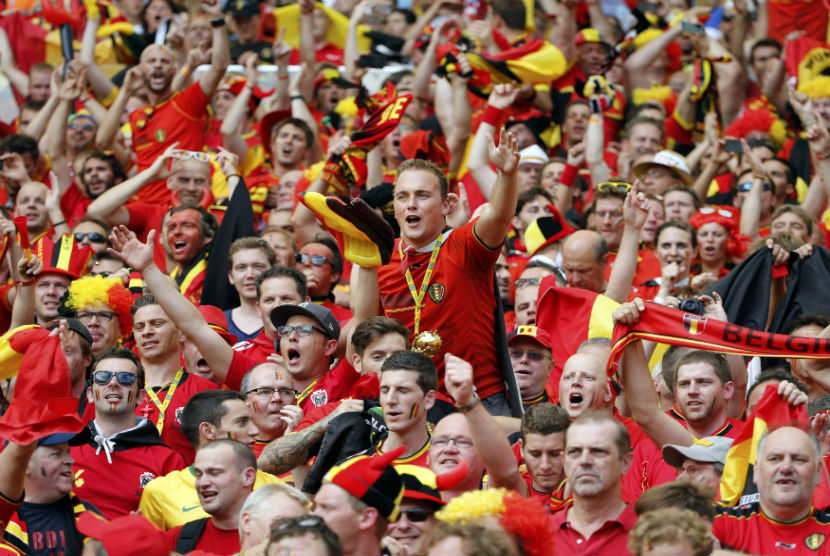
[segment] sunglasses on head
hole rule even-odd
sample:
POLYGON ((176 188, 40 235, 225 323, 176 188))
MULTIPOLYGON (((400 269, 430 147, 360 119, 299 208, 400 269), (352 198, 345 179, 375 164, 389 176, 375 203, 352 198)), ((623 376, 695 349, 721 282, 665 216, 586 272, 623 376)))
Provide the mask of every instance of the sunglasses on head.
POLYGON ((201 151, 190 151, 182 150, 177 152, 176 157, 181 160, 195 159, 202 162, 210 162, 210 156, 208 153, 201 151))
POLYGON ((721 209, 713 207, 706 206, 700 208, 699 211, 702 214, 713 214, 717 213, 721 216, 728 218, 734 218, 734 213, 726 209, 721 209))
POLYGON ((316 515, 305 516, 290 518, 285 518, 282 520, 274 522, 271 528, 274 531, 281 531, 287 529, 296 527, 304 529, 308 529, 321 527, 324 523, 322 518, 316 515))
POLYGON ((599 183, 595 187, 595 191, 604 193, 606 192, 627 193, 629 192, 633 184, 623 181, 607 181, 599 183))
POLYGON ((136 382, 138 376, 134 373, 126 372, 102 371, 95 371, 92 375, 94 383, 100 385, 105 385, 109 384, 114 376, 117 378, 118 383, 124 386, 130 386, 136 382))
POLYGON ((91 242, 100 243, 106 243, 108 238, 104 235, 97 232, 80 232, 74 234, 74 237, 77 242, 82 242, 87 237, 91 242))
POLYGON ((310 263, 315 266, 322 266, 330 262, 325 256, 319 255, 299 254, 299 253, 295 255, 295 262, 303 264, 310 263))

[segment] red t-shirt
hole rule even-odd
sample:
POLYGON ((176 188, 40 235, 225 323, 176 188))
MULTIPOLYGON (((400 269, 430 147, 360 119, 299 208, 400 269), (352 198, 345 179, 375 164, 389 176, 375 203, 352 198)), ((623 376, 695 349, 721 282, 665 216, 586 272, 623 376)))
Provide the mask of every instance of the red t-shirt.
MULTIPOLYGON (((239 535, 238 529, 225 530, 217 528, 214 524, 212 518, 207 521, 204 529, 195 546, 194 551, 200 551, 221 556, 236 554, 240 550, 239 535)), ((183 526, 178 526, 165 533, 171 552, 175 550, 176 541, 183 526)))
MULTIPOLYGON (((154 106, 148 105, 133 111, 130 115, 130 125, 132 129, 132 150, 137 154, 136 165, 139 172, 147 168, 174 142, 180 142, 177 148, 192 151, 202 151, 207 127, 207 107, 209 102, 198 81, 183 91, 175 93, 169 98, 154 106)), ((166 180, 157 180, 143 187, 136 196, 140 200, 158 203, 165 206, 170 203, 171 192, 166 185, 166 180)))
MULTIPOLYGON (((179 453, 187 465, 192 464, 195 457, 195 452, 191 444, 184 435, 181 428, 181 415, 185 406, 192 396, 201 391, 217 389, 217 385, 211 381, 184 371, 181 381, 177 387, 164 413, 165 417, 161 438, 165 444, 179 453)), ((153 424, 157 425, 161 411, 146 394, 145 401, 136 407, 136 415, 148 418, 153 424)), ((159 401, 163 404, 170 385, 168 385, 156 392, 159 401)))
MULTIPOLYGON (((646 249, 639 249, 637 264, 635 271, 634 284, 641 284, 647 281, 661 276, 662 271, 660 263, 653 251, 646 249)), ((617 255, 617 253, 609 252, 608 257, 608 264, 606 267, 605 277, 607 281, 610 277, 610 274, 617 255)))
MULTIPOLYGON (((245 356, 250 360, 254 361, 254 365, 268 362, 267 357, 275 353, 275 346, 274 341, 268 337, 263 329, 256 337, 250 340, 244 340, 234 345, 233 349, 237 352, 245 356)), ((233 386, 229 383, 228 385, 235 389, 239 388, 233 386)), ((239 377, 241 383, 242 377, 239 377)))
POLYGON ((109 454, 111 464, 104 450, 99 449, 94 442, 71 447, 71 455, 74 460, 75 480, 74 492, 78 497, 91 503, 98 508, 108 520, 137 510, 143 489, 150 480, 185 467, 182 457, 176 452, 164 445, 156 444, 125 447, 116 445, 116 449, 109 454))
MULTIPOLYGON (((429 468, 428 459, 428 451, 431 443, 429 438, 426 443, 415 453, 411 456, 400 458, 393 460, 392 465, 411 465, 429 468)), ((382 449, 383 441, 375 447, 375 451, 378 455, 383 453, 382 449)))
POLYGON ((70 228, 74 226, 76 220, 85 216, 87 212, 88 207, 91 203, 90 199, 84 196, 73 181, 63 194, 60 201, 60 208, 64 217, 70 228))
POLYGON ((574 529, 572 527, 567 519, 567 513, 572 505, 569 504, 553 514, 551 518, 555 534, 555 542, 552 548, 552 555, 563 555, 622 556, 631 554, 628 550, 628 533, 637 520, 633 505, 629 503, 616 519, 607 521, 587 539, 574 529))
POLYGON ((825 539, 830 531, 830 510, 821 510, 813 509, 808 517, 796 523, 785 524, 777 522, 763 515, 758 502, 747 506, 721 509, 713 522, 712 531, 715 537, 720 541, 723 548, 753 554, 776 555, 796 555, 801 554, 830 555, 830 543, 825 539))
MULTIPOLYGON (((443 380, 444 354, 450 352, 471 363, 475 371, 474 382, 479 395, 483 399, 503 391, 504 385, 497 357, 494 334, 495 320, 494 264, 500 252, 500 248, 490 249, 482 244, 474 233, 474 221, 461 227, 444 233, 444 241, 436 261, 428 289, 423 299, 419 332, 434 331, 441 337, 441 344, 437 354, 432 359, 438 369, 440 392, 446 393, 443 380)), ((389 263, 378 269, 380 297, 386 316, 398 319, 409 329, 414 341, 414 302, 401 268, 400 250, 396 247, 389 263)), ((426 253, 413 253, 409 255, 410 270, 416 289, 420 290, 431 256, 430 248, 426 253)))

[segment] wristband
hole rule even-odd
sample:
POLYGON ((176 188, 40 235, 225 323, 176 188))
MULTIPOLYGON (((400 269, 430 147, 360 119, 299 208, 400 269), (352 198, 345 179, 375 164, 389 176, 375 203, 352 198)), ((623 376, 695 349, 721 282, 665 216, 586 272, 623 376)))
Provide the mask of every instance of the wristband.
POLYGON ((212 28, 220 28, 225 26, 227 21, 223 18, 215 18, 217 19, 212 19, 210 22, 212 28))
POLYGON ((486 123, 496 127, 500 126, 504 110, 493 106, 488 104, 485 109, 482 119, 482 123, 486 123))
POLYGON ((34 284, 36 280, 37 279, 33 279, 28 281, 19 280, 13 283, 14 286, 29 286, 34 284))
POLYGON ((64 220, 61 221, 52 223, 54 227, 56 227, 63 224, 66 224, 66 221, 64 220))
POLYGON ((481 403, 481 399, 476 392, 473 392, 473 396, 470 402, 466 404, 457 407, 458 411, 465 414, 469 412, 481 403))
POLYGON ((182 67, 180 71, 180 72, 183 76, 187 77, 191 76, 191 71, 186 68, 188 67, 182 67))
POLYGON ((305 98, 301 95, 297 94, 299 95, 291 95, 290 97, 290 101, 299 100, 303 100, 301 101, 305 102, 305 98))
POLYGON ((236 177, 240 179, 241 181, 242 177, 239 173, 234 173, 227 176, 226 177, 226 181, 233 177, 236 177))
POLYGON ((823 155, 816 154, 814 155, 816 159, 817 160, 822 161, 830 159, 830 152, 827 153, 823 155))
POLYGON ((566 163, 559 181, 563 185, 572 187, 578 175, 578 168, 568 163, 566 163))

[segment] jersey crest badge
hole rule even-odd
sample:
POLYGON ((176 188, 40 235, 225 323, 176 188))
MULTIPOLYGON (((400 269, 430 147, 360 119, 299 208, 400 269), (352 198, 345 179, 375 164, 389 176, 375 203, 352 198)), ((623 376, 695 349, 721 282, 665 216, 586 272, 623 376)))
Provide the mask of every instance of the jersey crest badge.
POLYGON ((825 534, 818 533, 814 533, 805 538, 805 544, 810 550, 815 551, 823 544, 826 538, 825 534))
POLYGON ((181 424, 181 417, 183 413, 184 406, 176 408, 175 412, 175 416, 174 418, 177 423, 181 424))
POLYGON ((166 131, 162 128, 158 128, 160 129, 157 129, 154 135, 155 139, 160 143, 164 142, 167 136, 166 131))
POLYGON ((310 398, 315 407, 319 407, 326 404, 328 402, 328 398, 327 391, 323 389, 315 390, 310 396, 310 398))
POLYGON ((149 482, 156 478, 154 474, 150 472, 145 472, 140 475, 139 480, 141 489, 144 489, 149 482))
POLYGON ((446 291, 446 287, 440 283, 436 282, 431 284, 428 288, 428 293, 431 300, 435 303, 440 303, 443 299, 445 295, 446 291))

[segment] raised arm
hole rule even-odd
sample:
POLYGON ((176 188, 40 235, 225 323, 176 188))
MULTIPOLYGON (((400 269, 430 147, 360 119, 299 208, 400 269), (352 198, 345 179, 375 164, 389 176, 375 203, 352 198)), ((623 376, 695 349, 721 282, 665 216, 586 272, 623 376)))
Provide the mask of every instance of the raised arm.
POLYGON ((450 75, 451 90, 452 123, 450 132, 446 134, 447 143, 450 154, 450 160, 448 174, 455 175, 461 166, 465 154, 466 146, 471 135, 472 127, 471 107, 467 87, 468 79, 461 76, 471 68, 465 54, 459 60, 460 72, 455 72, 450 75))
POLYGON ((619 303, 623 303, 628 297, 635 276, 638 256, 639 242, 641 230, 648 216, 650 202, 639 190, 640 183, 637 179, 625 198, 623 206, 624 222, 624 229, 615 263, 610 274, 605 294, 608 297, 619 303))
POLYGON ((125 225, 129 223, 129 212, 124 206, 129 200, 134 195, 143 187, 163 175, 168 160, 175 157, 175 151, 179 142, 175 142, 145 170, 104 192, 90 204, 87 210, 87 215, 103 218, 113 225, 125 225))
POLYGON ((524 496, 528 496, 528 488, 519 471, 519 467, 507 437, 500 426, 479 401, 475 401, 478 396, 473 389, 473 369, 470 363, 447 352, 445 356, 445 384, 456 405, 461 408, 473 406, 463 412, 477 454, 484 464, 489 476, 488 486, 506 488, 517 491, 524 496))
MULTIPOLYGON (((200 87, 208 99, 212 97, 230 62, 230 57, 228 37, 226 26, 212 27, 211 63, 208 69, 199 79, 200 87)), ((203 11, 215 19, 224 19, 221 0, 200 0, 200 4, 203 11)))
POLYGON ((97 64, 95 58, 96 35, 100 25, 100 13, 95 17, 87 17, 81 44, 81 48, 79 58, 81 63, 86 70, 90 85, 96 98, 102 99, 106 99, 113 93, 115 86, 97 64))
POLYGON ((24 97, 28 96, 29 92, 29 77, 17 67, 13 50, 8 39, 8 37, 4 29, 0 28, 0 72, 4 73, 15 89, 24 97))
POLYGON ((611 170, 608 166, 603 157, 604 145, 604 117, 602 113, 591 113, 585 137, 585 147, 584 154, 586 163, 590 172, 591 182, 595 185, 609 180, 611 176, 611 170))
POLYGON ((113 227, 110 239, 114 247, 107 250, 118 257, 133 269, 141 273, 145 285, 155 297, 163 309, 170 317, 178 329, 197 347, 215 375, 221 380, 225 381, 233 356, 233 349, 206 321, 194 304, 188 301, 179 291, 174 282, 157 267, 153 261, 153 248, 156 230, 152 230, 148 235, 147 243, 142 243, 135 234, 124 226, 113 227))
POLYGON ((490 139, 497 132, 496 123, 488 120, 488 113, 492 112, 499 113, 512 104, 518 93, 518 89, 509 84, 494 85, 488 99, 488 105, 485 109, 485 117, 480 124, 473 139, 468 156, 467 165, 475 181, 485 198, 492 201, 494 183, 497 177, 489 165, 488 146, 490 139))
POLYGON ((758 238, 758 226, 762 210, 762 198, 764 185, 769 179, 762 164, 750 150, 745 140, 742 140, 744 155, 748 158, 753 174, 752 188, 740 208, 741 212, 740 229, 742 234, 752 239, 758 238))
POLYGON ((244 63, 246 70, 246 84, 230 105, 220 128, 224 147, 243 159, 248 149, 247 144, 242 135, 246 130, 241 130, 240 125, 248 108, 248 102, 251 97, 253 89, 256 85, 257 74, 256 65, 258 54, 254 52, 248 52, 242 55, 245 57, 244 63))
MULTIPOLYGON (((692 445, 693 438, 686 428, 661 410, 658 404, 658 397, 653 385, 641 341, 636 339, 625 348, 622 358, 622 382, 627 402, 635 420, 642 429, 659 448, 667 444, 692 445)), ((637 298, 632 302, 623 304, 613 312, 614 323, 633 324, 639 320, 641 312, 646 309, 642 299, 637 298)))
POLYGON ((135 66, 127 71, 121 87, 113 103, 109 108, 105 117, 97 131, 96 138, 96 143, 102 148, 107 148, 112 144, 121 126, 121 119, 124 113, 129 98, 142 86, 143 82, 142 70, 139 66, 135 66))
POLYGON ((517 139, 511 134, 502 129, 499 139, 499 146, 494 145, 493 136, 488 136, 489 150, 489 158, 497 170, 496 180, 490 201, 474 225, 474 231, 479 240, 487 247, 494 249, 502 244, 516 209, 518 190, 517 174, 519 158, 517 139))

